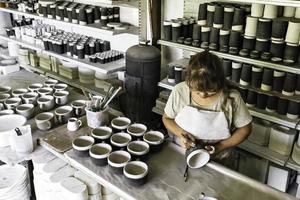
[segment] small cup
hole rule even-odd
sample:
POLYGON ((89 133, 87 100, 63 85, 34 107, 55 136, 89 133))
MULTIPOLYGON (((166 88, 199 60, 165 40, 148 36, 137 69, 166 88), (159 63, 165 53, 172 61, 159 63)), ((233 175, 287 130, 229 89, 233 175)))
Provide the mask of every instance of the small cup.
POLYGON ((89 151, 92 146, 93 146, 94 142, 94 138, 93 138, 90 136, 82 136, 75 138, 72 142, 72 146, 75 152, 78 156, 87 156, 89 155, 89 151))
POLYGON ((54 114, 50 112, 43 112, 45 113, 41 113, 36 116, 35 119, 36 124, 39 130, 47 130, 51 129, 54 125, 54 114))
POLYGON ((49 95, 44 95, 46 96, 43 96, 37 99, 38 107, 39 105, 40 110, 45 111, 47 111, 53 109, 55 105, 54 97, 49 95))
POLYGON ((93 163, 98 166, 103 166, 107 165, 107 159, 111 152, 112 152, 112 148, 109 144, 103 143, 99 143, 101 144, 96 144, 91 147, 89 151, 89 154, 93 163))
POLYGON ((132 139, 132 137, 130 135, 126 133, 121 132, 119 133, 113 134, 110 139, 110 142, 114 150, 118 150, 125 149, 128 144, 132 139))
POLYGON ((158 131, 148 131, 150 132, 146 132, 143 137, 144 138, 142 139, 150 145, 150 151, 152 152, 156 152, 161 150, 164 140, 164 134, 158 131))
POLYGON ((55 109, 55 115, 57 119, 58 122, 64 124, 68 122, 68 121, 72 116, 72 112, 73 110, 71 106, 62 106, 55 109))
POLYGON ((147 128, 144 124, 136 123, 134 124, 132 124, 127 127, 127 133, 129 133, 133 138, 134 139, 142 139, 142 137, 147 130, 147 128))
POLYGON ((111 140, 110 139, 112 133, 112 129, 109 127, 105 126, 101 126, 96 128, 91 131, 91 135, 95 140, 96 143, 100 143, 103 142, 107 143, 111 140))
POLYGON ((22 97, 24 103, 26 104, 30 104, 37 105, 37 103, 38 93, 34 92, 30 92, 23 94, 22 97))
POLYGON ((31 118, 34 113, 34 108, 35 108, 33 104, 22 104, 16 107, 16 113, 20 114, 27 118, 27 119, 31 118))
POLYGON ((143 161, 147 159, 147 156, 149 152, 150 148, 149 144, 143 141, 131 141, 127 146, 127 151, 131 154, 132 158, 132 160, 138 159, 143 161))
POLYGON ((148 166, 146 163, 139 161, 130 161, 124 166, 123 173, 126 179, 129 183, 130 184, 134 186, 139 186, 145 184, 147 178, 148 172, 148 166))
POLYGON ((11 91, 11 87, 7 86, 0 86, 0 94, 5 93, 10 93, 11 91))
POLYGON ((67 129, 70 131, 77 131, 82 125, 82 121, 76 118, 71 118, 68 120, 67 129))
POLYGON ((3 115, 7 115, 14 114, 14 110, 5 109, 0 111, 0 116, 3 115))
POLYGON ((52 79, 50 79, 44 82, 44 84, 45 87, 51 87, 51 88, 56 84, 58 83, 58 80, 52 79))
POLYGON ((86 112, 85 113, 86 101, 84 100, 76 100, 72 102, 71 105, 73 109, 73 111, 76 116, 80 116, 85 114, 86 112))
POLYGON ((63 83, 58 83, 54 85, 53 88, 55 91, 55 92, 60 91, 66 90, 68 87, 68 85, 63 83))
POLYGON ((70 92, 66 91, 60 90, 62 91, 56 91, 53 95, 55 99, 55 103, 58 105, 64 105, 68 103, 68 99, 69 93, 70 92))
POLYGON ((123 117, 118 117, 116 118, 111 121, 111 125, 113 129, 113 132, 118 132, 126 130, 129 125, 130 125, 131 121, 129 118, 123 117))
POLYGON ((29 91, 27 89, 23 88, 18 88, 20 89, 16 89, 12 91, 12 96, 15 97, 21 98, 23 94, 27 93, 29 91))
POLYGON ((34 83, 28 86, 28 90, 31 92, 37 92, 38 90, 39 89, 43 87, 43 84, 39 83, 34 83))
POLYGON ((38 91, 37 91, 40 96, 52 95, 51 94, 53 93, 53 89, 49 87, 45 87, 38 89, 38 91))
POLYGON ((188 149, 186 152, 186 161, 188 166, 193 169, 197 169, 202 167, 208 163, 210 159, 210 155, 214 153, 215 151, 215 150, 214 146, 207 146, 212 150, 207 150, 205 145, 197 145, 196 147, 188 149))
POLYGON ((10 98, 11 95, 7 93, 0 93, 0 103, 4 103, 8 98, 10 98))
POLYGON ((4 104, 6 108, 7 109, 14 110, 17 106, 21 104, 22 102, 21 98, 15 97, 11 98, 9 98, 5 100, 4 104))
POLYGON ((117 174, 122 174, 123 172, 123 167, 131 160, 131 156, 128 152, 120 150, 119 151, 115 151, 111 153, 108 157, 108 163, 114 173, 115 172, 117 174))

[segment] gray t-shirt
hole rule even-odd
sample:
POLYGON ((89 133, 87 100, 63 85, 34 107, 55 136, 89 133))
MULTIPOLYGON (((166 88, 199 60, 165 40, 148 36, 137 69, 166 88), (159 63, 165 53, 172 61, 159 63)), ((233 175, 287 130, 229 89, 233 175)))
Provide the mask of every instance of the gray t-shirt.
MULTIPOLYGON (((203 108, 205 109, 217 111, 223 111, 226 117, 231 131, 237 128, 239 128, 247 125, 252 122, 252 118, 245 104, 237 90, 231 90, 227 98, 222 94, 221 98, 213 105, 209 108, 203 108)), ((186 82, 183 82, 176 85, 172 91, 167 102, 166 106, 164 110, 166 115, 170 118, 174 119, 177 115, 186 105, 195 106, 197 105, 191 100, 190 96, 191 92, 186 82)))

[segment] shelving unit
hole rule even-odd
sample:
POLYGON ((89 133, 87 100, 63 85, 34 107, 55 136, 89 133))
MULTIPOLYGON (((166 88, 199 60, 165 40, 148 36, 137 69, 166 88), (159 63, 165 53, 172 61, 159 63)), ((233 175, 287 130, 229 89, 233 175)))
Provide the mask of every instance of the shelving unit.
POLYGON ((96 63, 92 63, 87 59, 76 59, 70 56, 63 54, 58 54, 54 52, 43 50, 43 48, 34 44, 31 44, 27 42, 20 40, 21 39, 9 38, 10 37, 4 35, 0 35, 0 39, 7 40, 5 41, 13 42, 19 45, 36 51, 63 60, 68 61, 72 63, 81 67, 85 67, 95 71, 100 72, 106 74, 112 73, 120 70, 125 69, 125 59, 122 59, 108 63, 104 64, 96 63))
POLYGON ((220 2, 233 3, 237 3, 250 4, 254 3, 261 4, 265 4, 281 6, 285 6, 300 7, 299 2, 296 0, 283 0, 285 1, 279 0, 249 0, 245 2, 246 1, 236 0, 220 0, 220 2))
MULTIPOLYGON (((249 58, 236 55, 233 55, 216 51, 213 51, 209 50, 209 51, 222 58, 228 59, 236 61, 250 64, 273 69, 279 70, 281 71, 293 73, 300 74, 300 67, 296 65, 290 65, 292 66, 287 65, 270 62, 254 59, 249 58)), ((179 49, 195 52, 201 52, 206 51, 203 49, 198 47, 194 47, 186 45, 175 43, 170 41, 160 40, 159 39, 158 43, 165 46, 176 48, 181 48, 179 49)))
POLYGON ((31 13, 27 13, 12 9, 8 8, 0 8, 0 12, 1 11, 13 14, 20 15, 27 17, 41 20, 45 20, 46 24, 48 20, 48 22, 54 22, 60 25, 66 26, 70 26, 72 28, 76 27, 88 31, 98 31, 96 32, 100 34, 111 35, 115 35, 124 33, 128 33, 132 34, 137 35, 138 33, 139 28, 134 26, 129 26, 129 29, 127 30, 107 30, 101 29, 101 25, 99 24, 92 24, 84 25, 76 24, 72 23, 44 17, 37 14, 31 13))

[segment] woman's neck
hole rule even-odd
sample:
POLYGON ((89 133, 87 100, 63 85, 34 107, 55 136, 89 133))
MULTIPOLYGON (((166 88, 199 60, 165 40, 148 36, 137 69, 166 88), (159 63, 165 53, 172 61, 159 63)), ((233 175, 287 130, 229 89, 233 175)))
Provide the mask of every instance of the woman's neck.
POLYGON ((218 101, 222 93, 222 91, 220 91, 211 96, 207 97, 202 97, 201 95, 197 94, 199 92, 195 91, 192 91, 191 93, 191 97, 194 102, 198 105, 204 107, 209 107, 216 104, 218 101))

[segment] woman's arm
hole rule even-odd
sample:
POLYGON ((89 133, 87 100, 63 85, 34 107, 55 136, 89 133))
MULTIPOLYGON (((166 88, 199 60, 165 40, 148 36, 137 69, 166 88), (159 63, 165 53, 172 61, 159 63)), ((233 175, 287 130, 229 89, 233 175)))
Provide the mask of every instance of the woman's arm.
POLYGON ((178 126, 174 120, 174 119, 169 118, 165 113, 162 118, 163 122, 165 126, 169 131, 175 135, 180 138, 181 142, 183 147, 186 148, 194 147, 195 145, 195 140, 193 136, 189 133, 184 130, 178 126))
POLYGON ((250 122, 249 124, 240 128, 237 128, 233 133, 231 137, 216 144, 215 149, 216 147, 216 153, 220 152, 226 149, 236 146, 241 143, 250 135, 252 129, 252 125, 250 122))

